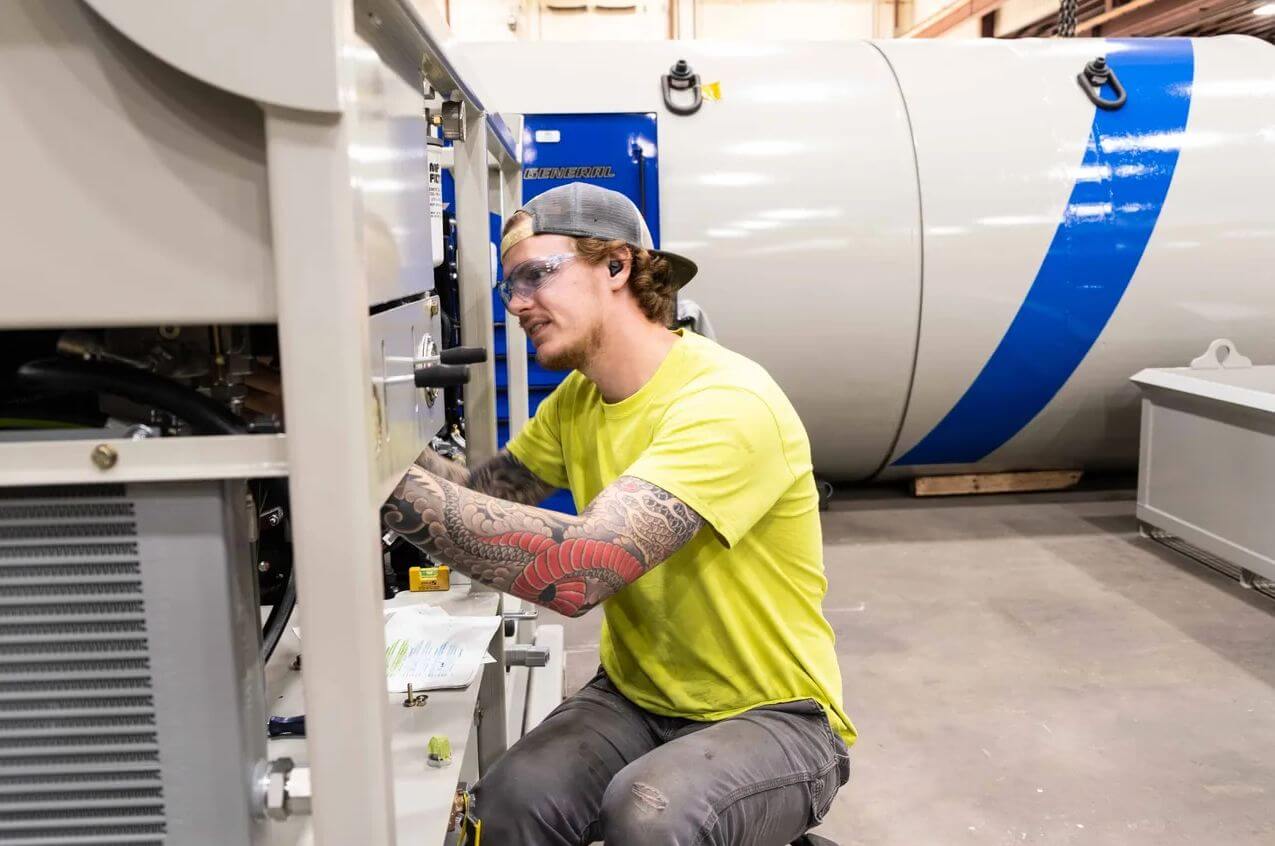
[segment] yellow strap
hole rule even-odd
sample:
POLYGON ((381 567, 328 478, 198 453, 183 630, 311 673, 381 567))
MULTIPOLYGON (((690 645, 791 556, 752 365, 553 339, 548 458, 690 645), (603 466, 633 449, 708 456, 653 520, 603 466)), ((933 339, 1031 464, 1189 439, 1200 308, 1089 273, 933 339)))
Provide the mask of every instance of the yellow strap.
POLYGON ((506 232, 501 241, 501 254, 502 260, 514 246, 529 237, 534 236, 534 225, 529 215, 524 215, 519 218, 517 223, 506 232))

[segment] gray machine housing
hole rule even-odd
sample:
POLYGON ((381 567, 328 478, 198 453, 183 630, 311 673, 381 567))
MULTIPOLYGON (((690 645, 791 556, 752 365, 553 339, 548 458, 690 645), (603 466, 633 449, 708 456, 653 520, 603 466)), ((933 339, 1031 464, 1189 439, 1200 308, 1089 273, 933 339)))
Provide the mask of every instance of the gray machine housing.
POLYGON ((0 488, 0 832, 0 841, 24 844, 251 844, 263 836, 253 778, 266 756, 264 683, 258 657, 260 634, 256 573, 249 558, 247 489, 242 481, 0 488))

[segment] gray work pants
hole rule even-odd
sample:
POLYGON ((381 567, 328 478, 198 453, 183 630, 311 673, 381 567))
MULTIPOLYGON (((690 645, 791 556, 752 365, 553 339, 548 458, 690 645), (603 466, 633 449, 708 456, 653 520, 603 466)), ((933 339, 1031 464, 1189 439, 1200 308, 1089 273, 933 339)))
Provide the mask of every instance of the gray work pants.
POLYGON ((477 816, 482 820, 484 846, 575 846, 605 840, 607 846, 784 846, 821 821, 849 774, 849 756, 844 742, 833 733, 822 707, 810 700, 758 708, 729 719, 709 723, 654 715, 632 704, 601 673, 508 750, 475 787, 477 816))

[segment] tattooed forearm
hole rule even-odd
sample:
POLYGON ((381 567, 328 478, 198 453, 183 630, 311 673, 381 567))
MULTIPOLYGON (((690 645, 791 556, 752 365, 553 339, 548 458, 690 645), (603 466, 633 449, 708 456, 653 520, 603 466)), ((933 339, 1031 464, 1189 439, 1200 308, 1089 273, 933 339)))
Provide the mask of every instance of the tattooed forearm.
POLYGON ((555 488, 537 477, 506 450, 501 450, 499 454, 472 471, 457 463, 444 458, 428 448, 415 460, 417 465, 433 474, 456 484, 498 498, 526 504, 538 504, 554 492, 555 488))
POLYGON ((490 496, 518 503, 534 505, 540 503, 555 491, 555 487, 541 480, 506 450, 501 450, 499 454, 473 471, 467 487, 490 496))
POLYGON ((413 466, 382 509, 386 525, 425 552, 481 582, 573 617, 583 614, 673 554, 693 537, 703 522, 694 511, 661 488, 632 477, 623 477, 600 494, 582 515, 575 517, 507 501, 467 489, 413 466))
POLYGON ((469 469, 458 462, 447 459, 440 455, 431 448, 426 447, 417 458, 415 464, 435 475, 459 485, 467 487, 470 485, 471 473, 469 469))

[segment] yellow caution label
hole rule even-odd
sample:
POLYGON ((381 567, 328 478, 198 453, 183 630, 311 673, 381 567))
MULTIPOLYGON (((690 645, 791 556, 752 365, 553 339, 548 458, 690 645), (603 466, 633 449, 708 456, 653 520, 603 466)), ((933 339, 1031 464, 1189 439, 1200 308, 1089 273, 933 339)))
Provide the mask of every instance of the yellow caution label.
POLYGON ((701 85, 701 92, 704 99, 712 101, 720 101, 722 97, 721 84, 718 80, 718 82, 705 83, 701 85))

